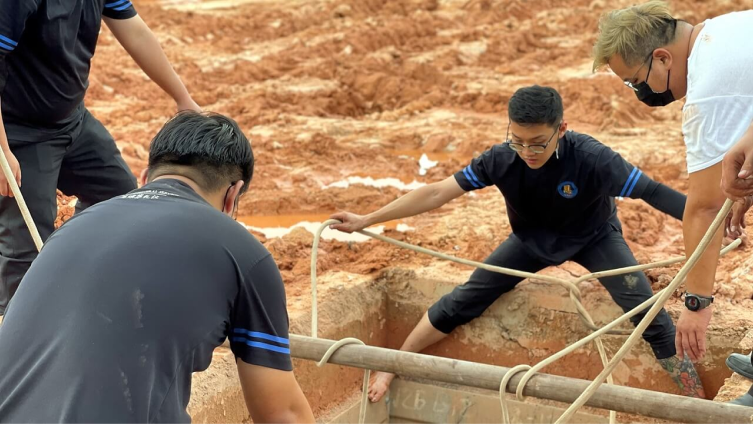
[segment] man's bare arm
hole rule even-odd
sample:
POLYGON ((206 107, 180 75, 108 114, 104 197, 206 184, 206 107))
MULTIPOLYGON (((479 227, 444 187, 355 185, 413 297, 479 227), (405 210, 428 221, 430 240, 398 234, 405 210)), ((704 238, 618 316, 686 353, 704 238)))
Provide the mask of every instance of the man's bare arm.
POLYGON ((238 358, 237 363, 239 376, 247 407, 254 423, 314 423, 315 421, 312 411, 292 371, 285 371, 248 364, 238 358))
POLYGON ((138 65, 149 77, 153 81, 175 100, 179 110, 191 110, 200 111, 199 107, 192 99, 183 83, 169 62, 156 37, 139 15, 126 19, 102 18, 119 42, 138 65))

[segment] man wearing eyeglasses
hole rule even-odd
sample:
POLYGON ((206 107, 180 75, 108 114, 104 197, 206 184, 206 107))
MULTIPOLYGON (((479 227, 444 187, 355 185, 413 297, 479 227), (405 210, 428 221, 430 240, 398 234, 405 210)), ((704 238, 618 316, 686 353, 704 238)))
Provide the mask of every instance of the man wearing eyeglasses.
MULTIPOLYGON (((519 89, 511 98, 508 107, 510 123, 505 143, 494 145, 453 176, 410 192, 375 212, 364 216, 344 212, 333 214, 332 218, 343 222, 330 227, 345 232, 353 232, 378 223, 412 216, 435 209, 467 192, 495 186, 505 198, 512 234, 484 261, 488 264, 530 272, 534 272, 569 261, 577 262, 592 272, 631 266, 638 264, 623 237, 613 197, 641 198, 655 208, 680 220, 685 206, 685 195, 654 181, 611 149, 589 136, 567 130, 561 98, 555 89, 534 86, 519 89)), ((454 329, 478 317, 500 296, 514 288, 522 278, 476 269, 466 283, 457 287, 432 305, 400 349, 417 353, 444 338, 454 329)), ((675 356, 675 327, 666 311, 662 310, 643 334, 662 367, 668 371, 685 396, 705 397, 699 377, 689 359, 682 361, 675 356)), ((653 296, 651 286, 644 273, 636 272, 631 274, 600 278, 601 282, 618 305, 626 312, 653 296)), ((395 374, 379 373, 369 391, 370 399, 377 402, 386 392, 395 374)), ((634 324, 639 323, 645 312, 632 318, 634 324)))
MULTIPOLYGON (((728 197, 737 200, 726 227, 726 233, 731 238, 741 236, 745 213, 751 204, 753 181, 749 178, 753 173, 753 104, 753 50, 749 45, 753 35, 753 10, 725 14, 695 25, 674 18, 665 2, 654 0, 643 4, 607 13, 601 19, 600 32, 594 47, 594 70, 607 66, 634 90, 638 99, 649 106, 664 106, 684 97, 682 130, 686 147, 689 187, 683 226, 686 252, 694 251, 728 197)), ((720 230, 686 280, 686 307, 678 320, 676 343, 679 355, 687 354, 694 361, 702 359, 706 350, 706 332, 711 318, 715 275, 724 231, 720 230)), ((736 401, 753 407, 753 387, 745 399, 736 401)))

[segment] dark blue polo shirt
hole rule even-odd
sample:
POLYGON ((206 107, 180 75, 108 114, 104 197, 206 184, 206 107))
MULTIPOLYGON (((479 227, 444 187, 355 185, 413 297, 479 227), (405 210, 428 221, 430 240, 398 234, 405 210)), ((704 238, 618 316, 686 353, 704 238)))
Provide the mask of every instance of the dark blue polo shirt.
POLYGON ((22 281, 0 327, 0 422, 190 422, 186 409, 190 394, 192 373, 205 370, 210 365, 213 350, 229 337, 234 355, 245 363, 291 371, 285 291, 278 269, 269 252, 242 226, 212 207, 188 186, 178 180, 158 180, 130 193, 95 205, 70 219, 50 237, 22 281))
POLYGON ((651 180, 637 168, 611 149, 588 135, 568 131, 559 141, 559 160, 554 154, 540 169, 531 169, 518 155, 504 143, 495 145, 475 159, 465 168, 455 174, 455 178, 465 191, 477 190, 489 186, 496 186, 504 196, 513 235, 519 238, 529 253, 547 263, 558 264, 570 258, 611 225, 621 230, 621 226, 616 214, 614 197, 640 198, 651 180))
POLYGON ((80 106, 87 90, 91 59, 94 55, 103 16, 115 19, 125 19, 134 17, 136 12, 130 0, 0 0, 0 96, 2 100, 2 116, 5 121, 14 124, 56 129, 74 121, 79 117, 82 110, 80 106))

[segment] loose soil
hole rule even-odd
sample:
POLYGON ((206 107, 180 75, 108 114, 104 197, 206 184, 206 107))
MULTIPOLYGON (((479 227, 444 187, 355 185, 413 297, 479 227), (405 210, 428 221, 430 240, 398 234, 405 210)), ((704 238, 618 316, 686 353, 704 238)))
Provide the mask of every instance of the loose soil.
MULTIPOLYGON (((681 128, 681 101, 663 109, 643 106, 618 78, 608 72, 592 73, 590 55, 601 12, 633 4, 625 0, 543 0, 535 2, 516 0, 287 0, 141 1, 136 8, 158 37, 172 63, 201 107, 235 118, 251 141, 256 159, 251 191, 240 202, 240 213, 251 227, 290 226, 299 221, 321 222, 327 215, 342 210, 366 214, 406 193, 402 188, 353 184, 346 188, 324 188, 350 177, 395 178, 405 184, 438 182, 467 165, 469 159, 504 139, 507 124, 507 101, 518 87, 534 84, 554 86, 562 95, 569 129, 594 135, 656 180, 686 193, 688 184, 681 128), (423 153, 439 163, 423 173, 418 159, 423 153)), ((131 170, 138 175, 147 164, 149 141, 175 110, 174 102, 148 80, 105 27, 93 63, 87 106, 113 134, 131 170)), ((496 190, 491 189, 465 196, 434 212, 401 221, 410 227, 409 232, 387 227, 384 234, 411 243, 474 260, 483 260, 510 232, 503 199, 496 190)), ((320 246, 317 270, 322 275, 344 272, 374 276, 391 266, 436 266, 433 259, 376 241, 346 242, 325 240, 320 246)), ((627 241, 641 263, 683 254, 681 223, 640 202, 629 199, 617 202, 627 241)), ((753 259, 747 246, 724 257, 717 273, 712 328, 748 326, 753 318, 753 259)), ((290 309, 302 310, 310 305, 309 268, 313 234, 301 227, 280 238, 253 232, 273 254, 284 277, 290 309)), ((671 2, 677 17, 694 23, 729 11, 753 8, 753 0, 679 1, 671 2)), ((680 267, 647 271, 655 291, 666 286, 680 267)), ((58 224, 71 216, 73 199, 60 195, 58 224)), ((545 271, 561 275, 585 273, 578 265, 568 264, 545 271)), ((583 284, 582 291, 602 293, 603 302, 612 302, 604 289, 594 282, 583 284)), ((666 307, 675 315, 682 306, 676 294, 666 307)), ((467 267, 456 266, 457 272, 469 272, 467 267)))

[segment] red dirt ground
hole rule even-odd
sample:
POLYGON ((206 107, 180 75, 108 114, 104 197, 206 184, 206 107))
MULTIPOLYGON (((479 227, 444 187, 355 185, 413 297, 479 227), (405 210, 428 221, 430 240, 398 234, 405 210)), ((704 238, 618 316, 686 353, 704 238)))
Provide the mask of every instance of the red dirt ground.
MULTIPOLYGON (((653 178, 685 192, 688 185, 681 130, 681 102, 657 110, 642 106, 612 73, 592 73, 590 55, 600 13, 633 2, 597 0, 441 0, 249 0, 215 1, 139 1, 136 8, 160 39, 172 63, 201 107, 234 117, 251 140, 257 160, 251 190, 241 202, 241 213, 253 227, 260 218, 297 214, 304 220, 342 210, 365 214, 404 194, 405 190, 354 185, 349 188, 322 188, 350 176, 395 177, 404 182, 436 182, 463 168, 470 158, 503 139, 507 125, 506 103, 518 87, 534 84, 554 86, 563 97, 570 129, 591 134, 619 152, 653 178), (420 176, 417 158, 424 152, 440 162, 420 176)), ((112 132, 129 166, 137 174, 146 166, 150 139, 174 111, 175 104, 142 74, 107 29, 103 30, 94 62, 87 105, 112 132)), ((490 189, 455 201, 435 212, 403 221, 415 229, 406 233, 388 229, 385 233, 401 240, 480 261, 510 233, 504 203, 497 190, 490 189)), ((639 201, 625 200, 617 206, 630 245, 641 263, 683 254, 681 224, 639 201)), ((319 273, 340 270, 366 274, 409 262, 429 265, 433 260, 377 241, 358 243, 324 241, 320 248, 319 273)), ((717 276, 714 325, 748 325, 753 294, 750 251, 746 247, 723 258, 717 276)), ((257 233, 280 265, 291 306, 307 303, 312 234, 300 228, 283 238, 267 238, 257 233)), ((677 16, 694 23, 719 14, 753 7, 753 0, 684 1, 671 2, 677 16)), ((667 285, 680 266, 648 271, 655 290, 667 285)), ((70 216, 72 209, 61 196, 60 222, 70 216)), ((570 263, 563 268, 576 274, 584 271, 570 263)), ((593 283, 583 289, 603 290, 593 283)), ((680 307, 676 297, 668 308, 680 307)))
MULTIPOLYGON (((173 64, 202 108, 233 116, 249 136, 258 162, 251 192, 241 201, 241 212, 253 226, 255 216, 328 214, 342 209, 365 214, 406 192, 398 189, 354 185, 349 188, 321 188, 349 176, 394 177, 406 182, 437 182, 466 165, 468 159, 505 138, 507 100, 518 87, 535 83, 556 87, 563 96, 569 128, 591 134, 618 151, 653 178, 683 191, 688 186, 679 121, 681 102, 664 109, 645 108, 611 73, 591 74, 590 52, 601 11, 630 4, 625 1, 545 0, 534 7, 522 1, 355 0, 342 2, 318 0, 274 1, 238 1, 140 2, 137 10, 157 34, 173 64), (439 164, 421 177, 417 158, 422 152, 440 158, 439 164)), ((94 62, 87 105, 114 135, 129 165, 137 176, 146 164, 149 140, 174 111, 174 103, 141 73, 108 30, 104 29, 94 62)), ((416 230, 405 233, 391 232, 395 237, 480 261, 510 232, 503 201, 496 190, 486 190, 473 197, 466 196, 433 213, 404 221, 416 230)), ((638 201, 626 200, 618 206, 628 240, 642 262, 682 253, 680 224, 638 201)), ((429 260, 379 242, 355 243, 323 242, 320 272, 335 269, 364 273, 375 272, 389 264, 429 260)), ((281 239, 263 240, 280 264, 292 298, 307 292, 311 237, 309 232, 298 231, 281 239)), ((718 312, 728 305, 750 306, 753 289, 749 281, 747 249, 725 257, 718 273, 718 312)), ((753 5, 752 1, 674 1, 672 5, 678 16, 692 22, 753 5)), ((658 288, 665 284, 676 268, 648 272, 658 288)), ((69 199, 61 197, 60 221, 70 216, 73 207, 61 205, 69 199)))

